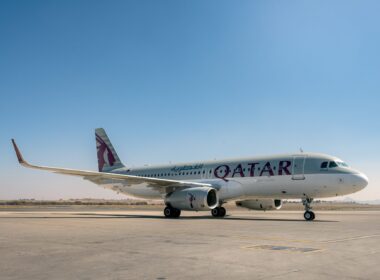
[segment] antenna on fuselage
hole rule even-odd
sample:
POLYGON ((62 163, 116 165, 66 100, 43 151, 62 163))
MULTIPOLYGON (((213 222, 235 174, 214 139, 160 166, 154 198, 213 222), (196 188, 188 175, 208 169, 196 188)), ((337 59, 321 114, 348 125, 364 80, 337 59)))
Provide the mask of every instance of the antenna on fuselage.
POLYGON ((300 148, 300 153, 304 153, 303 149, 302 148, 301 146, 300 148))

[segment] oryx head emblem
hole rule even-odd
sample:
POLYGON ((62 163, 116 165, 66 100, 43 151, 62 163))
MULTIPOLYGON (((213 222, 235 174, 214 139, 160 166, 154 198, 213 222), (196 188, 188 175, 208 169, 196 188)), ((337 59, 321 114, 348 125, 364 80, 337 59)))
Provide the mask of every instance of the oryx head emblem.
POLYGON ((115 161, 114 155, 113 155, 111 150, 108 146, 100 136, 96 134, 96 140, 98 163, 99 171, 102 171, 105 164, 106 164, 109 166, 113 166, 116 160, 115 161))

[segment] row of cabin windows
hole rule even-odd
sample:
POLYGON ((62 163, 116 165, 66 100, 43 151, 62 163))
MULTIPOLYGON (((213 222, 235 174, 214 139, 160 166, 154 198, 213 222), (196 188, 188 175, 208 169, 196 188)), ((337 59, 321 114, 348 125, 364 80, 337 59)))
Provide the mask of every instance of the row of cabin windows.
MULTIPOLYGON (((156 177, 173 176, 190 175, 194 175, 198 174, 199 175, 201 174, 201 171, 197 171, 199 172, 182 172, 178 174, 174 173, 165 173, 157 174, 141 175, 137 175, 135 176, 148 177, 156 177)), ((212 170, 210 170, 209 172, 211 175, 212 171, 212 170)), ((205 171, 202 172, 204 174, 207 172, 205 171)))
MULTIPOLYGON (((158 177, 175 176, 192 175, 199 175, 201 174, 201 171, 196 172, 196 171, 192 172, 182 172, 178 174, 174 173, 166 173, 147 175, 137 175, 135 176, 146 177, 158 177)), ((243 172, 247 171, 245 170, 251 171, 251 168, 245 169, 247 168, 243 168, 243 172)), ((219 173, 223 173, 226 171, 224 170, 220 170, 219 173)), ((212 170, 209 170, 209 174, 213 173, 212 172, 212 170)), ((258 171, 262 170, 260 169, 262 168, 258 167, 258 171)), ((202 173, 204 174, 206 173, 205 169, 202 173)), ((274 165, 273 170, 276 170, 276 168, 274 165)))

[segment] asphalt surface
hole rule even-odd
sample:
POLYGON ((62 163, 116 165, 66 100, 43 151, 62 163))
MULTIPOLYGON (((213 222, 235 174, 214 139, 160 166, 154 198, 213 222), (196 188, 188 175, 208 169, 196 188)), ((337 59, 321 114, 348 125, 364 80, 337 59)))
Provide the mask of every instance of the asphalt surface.
POLYGON ((184 212, 180 219, 164 219, 160 211, 99 211, 92 209, 78 212, 58 210, 52 211, 0 211, 0 279, 181 279, 342 279, 380 279, 380 211, 347 211, 317 212, 317 219, 313 222, 303 221, 302 212, 278 211, 274 212, 232 211, 224 218, 213 218, 206 212, 184 212))

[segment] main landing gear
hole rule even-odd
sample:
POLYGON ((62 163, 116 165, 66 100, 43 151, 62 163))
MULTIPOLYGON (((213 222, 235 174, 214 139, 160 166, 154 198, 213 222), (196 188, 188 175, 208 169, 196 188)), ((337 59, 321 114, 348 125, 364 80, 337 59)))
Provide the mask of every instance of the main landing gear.
MULTIPOLYGON (((167 206, 164 210, 164 214, 166 218, 176 218, 180 217, 181 211, 181 210, 174 208, 170 206, 167 206)), ((217 207, 211 210, 212 217, 224 217, 226 214, 226 209, 223 207, 217 207)))
POLYGON ((305 208, 305 211, 304 216, 305 220, 310 221, 314 220, 315 219, 315 215, 313 211, 312 212, 311 204, 313 200, 312 198, 305 198, 307 199, 303 199, 302 201, 305 208))
POLYGON ((226 214, 226 209, 223 207, 217 207, 211 210, 211 212, 212 216, 215 217, 224 217, 226 214))
POLYGON ((164 209, 164 214, 166 218, 178 218, 180 216, 181 212, 181 210, 168 206, 164 209))

